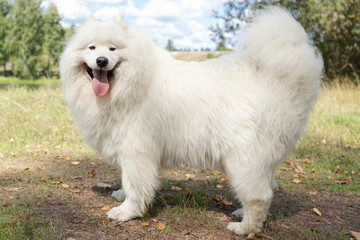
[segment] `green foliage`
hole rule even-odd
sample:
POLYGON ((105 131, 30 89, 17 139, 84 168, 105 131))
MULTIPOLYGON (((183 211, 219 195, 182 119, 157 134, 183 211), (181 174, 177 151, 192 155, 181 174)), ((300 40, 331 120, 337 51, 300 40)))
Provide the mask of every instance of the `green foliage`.
POLYGON ((169 38, 166 48, 168 51, 176 51, 176 49, 173 44, 173 41, 170 39, 169 38))
POLYGON ((45 13, 41 6, 41 0, 17 0, 13 1, 5 0, 0 0, 0 65, 4 65, 4 70, 6 70, 6 63, 11 62, 12 70, 13 75, 24 79, 29 78, 35 79, 39 77, 41 71, 47 78, 53 75, 50 70, 52 66, 57 65, 58 59, 64 47, 65 29, 60 25, 61 18, 58 13, 56 8, 52 3, 45 13))
POLYGON ((250 9, 262 8, 267 5, 280 5, 288 9, 303 26, 308 33, 313 42, 323 54, 326 72, 327 75, 332 78, 339 76, 348 76, 355 82, 359 82, 358 76, 360 72, 360 1, 352 0, 335 1, 331 0, 264 0, 256 1, 246 0, 242 1, 236 0, 228 0, 224 5, 224 12, 222 15, 215 11, 215 17, 221 19, 223 24, 219 24, 212 26, 213 36, 213 40, 217 42, 222 42, 224 41, 232 43, 226 36, 237 31, 243 27, 248 19, 245 13, 250 9))
POLYGON ((4 73, 6 70, 6 63, 9 59, 9 55, 7 49, 5 45, 6 34, 9 28, 9 24, 8 23, 9 21, 8 16, 11 8, 9 2, 6 0, 0 0, 0 48, 0 65, 4 65, 4 73))
POLYGON ((14 55, 18 57, 14 62, 14 66, 13 71, 15 75, 24 78, 30 77, 35 79, 37 76, 37 64, 42 53, 42 45, 44 37, 43 24, 43 16, 40 7, 41 1, 21 0, 16 0, 11 16, 12 19, 11 26, 9 33, 10 43, 10 49, 13 51, 14 55))

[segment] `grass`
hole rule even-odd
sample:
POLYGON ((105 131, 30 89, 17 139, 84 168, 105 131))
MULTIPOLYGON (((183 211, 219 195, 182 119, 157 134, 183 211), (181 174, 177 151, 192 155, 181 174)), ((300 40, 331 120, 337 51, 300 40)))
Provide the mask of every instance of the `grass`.
MULTIPOLYGON (((226 239, 236 237, 225 230, 227 222, 231 220, 229 213, 240 206, 234 198, 226 184, 220 189, 216 187, 223 175, 204 170, 182 169, 173 169, 163 173, 163 186, 149 212, 145 217, 126 223, 124 228, 118 228, 108 221, 101 207, 118 205, 110 196, 112 190, 120 187, 118 170, 109 168, 86 144, 79 135, 68 109, 65 105, 62 88, 44 87, 35 89, 24 87, 8 87, 0 91, 0 189, 0 239, 64 239, 71 237, 88 236, 83 239, 93 239, 100 238, 117 239, 121 237, 151 239, 189 238, 226 239), (232 201, 232 205, 228 206, 213 200, 214 194, 218 194, 232 201), (95 188, 97 182, 104 182, 112 185, 111 189, 95 188), (185 173, 196 174, 195 180, 186 180, 185 173), (158 228, 158 222, 164 222, 164 230, 158 228), (141 222, 150 222, 142 227, 141 222), (120 229, 129 229, 128 233, 120 229), (174 185, 181 189, 174 190, 174 185), (78 166, 72 162, 79 162, 78 166)), ((307 131, 298 143, 294 151, 277 172, 279 187, 268 218, 269 230, 265 230, 265 234, 276 239, 306 239, 310 238, 329 239, 349 239, 349 230, 358 231, 360 229, 348 229, 346 224, 337 226, 330 221, 337 221, 331 214, 338 206, 320 205, 334 203, 340 198, 346 207, 338 212, 356 210, 359 202, 352 202, 360 196, 360 88, 352 87, 330 87, 324 89, 311 117, 307 131), (308 222, 315 217, 311 209, 315 206, 319 207, 328 223, 327 228, 316 227, 317 231, 309 227, 299 226, 298 221, 308 222), (319 191, 314 200, 308 192, 319 191), (301 184, 291 183, 294 178, 302 180, 301 184), (289 229, 282 228, 282 224, 290 226, 289 229), (332 200, 325 201, 325 196, 332 200)), ((8 82, 17 82, 0 78, 0 83, 8 82)))

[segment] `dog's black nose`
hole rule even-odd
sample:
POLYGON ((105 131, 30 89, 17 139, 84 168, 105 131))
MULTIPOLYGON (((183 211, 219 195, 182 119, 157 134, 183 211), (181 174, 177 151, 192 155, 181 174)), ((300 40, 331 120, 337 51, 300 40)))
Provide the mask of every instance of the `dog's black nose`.
POLYGON ((109 61, 106 57, 98 57, 96 60, 97 65, 101 68, 105 67, 105 65, 106 67, 109 61))

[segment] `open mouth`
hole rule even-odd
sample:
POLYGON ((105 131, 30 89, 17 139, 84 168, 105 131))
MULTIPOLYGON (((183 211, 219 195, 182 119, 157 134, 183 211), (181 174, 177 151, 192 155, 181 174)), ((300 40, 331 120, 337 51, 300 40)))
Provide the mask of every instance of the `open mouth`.
POLYGON ((103 70, 102 69, 98 70, 90 68, 85 62, 84 64, 85 68, 87 72, 92 80, 92 87, 96 96, 101 97, 105 96, 109 90, 109 78, 110 80, 113 74, 113 69, 109 71, 103 70))

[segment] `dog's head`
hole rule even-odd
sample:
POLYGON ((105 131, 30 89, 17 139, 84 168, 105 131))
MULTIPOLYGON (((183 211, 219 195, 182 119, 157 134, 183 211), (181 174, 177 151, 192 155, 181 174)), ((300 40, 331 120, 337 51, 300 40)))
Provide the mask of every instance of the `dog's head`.
MULTIPOLYGON (((60 63, 60 72, 62 69, 62 65, 69 65, 70 61, 73 74, 76 74, 76 79, 84 79, 85 76, 90 82, 91 80, 93 90, 96 95, 100 97, 104 96, 108 93, 110 86, 114 80, 114 73, 121 64, 126 55, 124 52, 128 44, 128 27, 121 15, 119 15, 111 20, 106 22, 98 21, 94 18, 90 16, 82 26, 78 30, 69 43, 62 57, 64 59, 64 63, 60 63)), ((64 66, 64 68, 69 68, 69 66, 64 66)))

